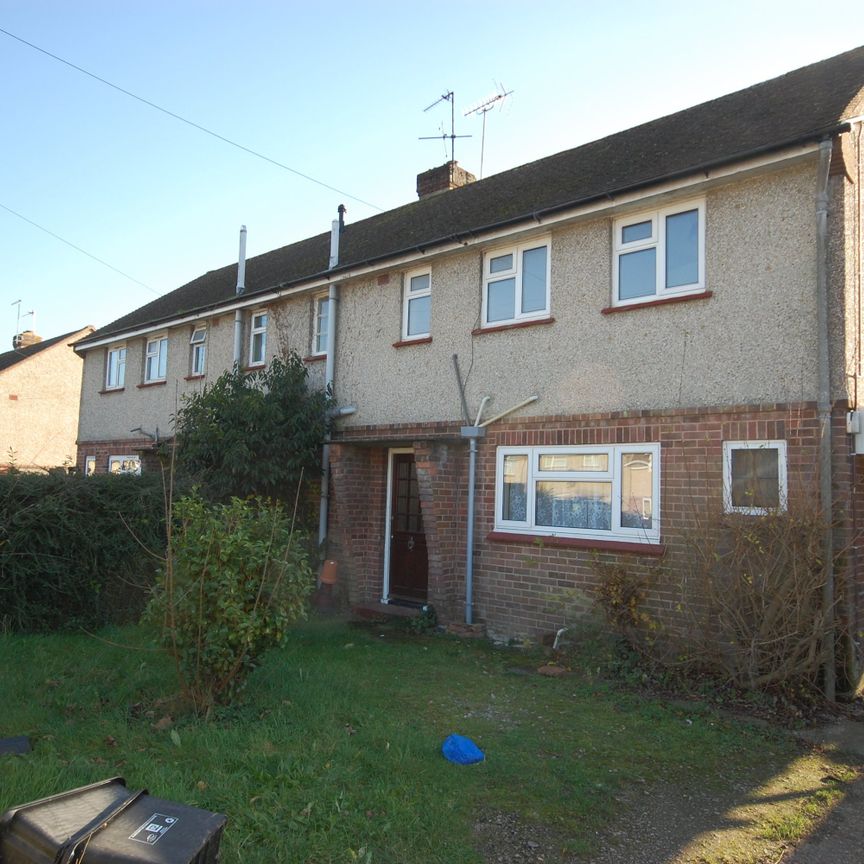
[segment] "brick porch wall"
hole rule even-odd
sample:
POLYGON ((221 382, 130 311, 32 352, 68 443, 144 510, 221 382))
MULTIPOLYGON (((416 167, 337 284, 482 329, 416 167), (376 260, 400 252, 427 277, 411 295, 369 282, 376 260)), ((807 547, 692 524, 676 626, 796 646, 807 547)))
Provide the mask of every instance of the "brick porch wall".
MULTIPOLYGON (((800 403, 699 409, 605 413, 566 417, 552 416, 494 424, 478 449, 474 616, 494 635, 504 637, 536 637, 562 626, 562 592, 577 589, 590 598, 598 581, 592 562, 620 563, 640 573, 653 574, 661 561, 665 572, 673 571, 681 555, 680 538, 697 527, 700 515, 722 507, 722 441, 727 440, 786 440, 789 502, 812 500, 818 493, 817 477, 819 426, 815 403, 800 403), (576 548, 550 540, 501 538, 494 530, 495 447, 639 443, 661 443, 661 502, 663 558, 657 558, 658 547, 642 547, 640 551, 618 548, 576 548)), ((347 429, 333 448, 334 506, 338 528, 333 539, 352 582, 352 599, 379 599, 381 594, 385 521, 387 447, 401 443, 415 450, 430 563, 430 597, 444 622, 464 619, 465 521, 467 490, 467 446, 451 423, 427 423, 420 426, 367 427, 347 429)), ((839 548, 849 547, 850 572, 839 575, 856 607, 854 629, 864 620, 864 585, 853 573, 856 512, 864 514, 864 464, 855 475, 845 423, 846 403, 835 405, 833 428, 835 439, 834 472, 835 506, 839 548)), ((660 578, 648 596, 649 611, 661 619, 674 620, 680 596, 678 583, 660 578)))
POLYGON ((127 455, 137 455, 141 456, 142 471, 159 470, 160 466, 159 460, 153 449, 153 441, 145 437, 137 439, 112 439, 78 442, 77 460, 76 464, 79 471, 83 473, 87 456, 96 456, 96 474, 108 473, 108 460, 110 456, 127 455))

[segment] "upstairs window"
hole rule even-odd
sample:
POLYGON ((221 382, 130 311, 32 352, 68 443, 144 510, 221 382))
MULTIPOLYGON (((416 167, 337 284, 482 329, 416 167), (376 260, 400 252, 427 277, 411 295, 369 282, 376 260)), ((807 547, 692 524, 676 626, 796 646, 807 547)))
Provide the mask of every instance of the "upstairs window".
POLYGON ((487 252, 484 257, 483 276, 482 319, 485 327, 533 320, 548 317, 550 308, 549 292, 550 272, 550 245, 547 239, 543 242, 535 241, 517 246, 487 252))
POLYGON ((249 357, 249 366, 255 366, 264 365, 266 356, 266 343, 268 316, 266 312, 262 311, 253 313, 251 317, 249 357))
POLYGON ((312 354, 318 356, 326 354, 327 348, 329 317, 329 299, 327 295, 320 295, 314 299, 313 313, 314 317, 313 326, 313 347, 312 354))
POLYGON ((428 337, 431 332, 431 271, 427 270, 408 272, 405 277, 402 317, 402 340, 408 340, 428 337))
POLYGON ((753 440, 749 441, 723 441, 724 481, 724 509, 728 512, 742 513, 748 515, 762 515, 774 511, 786 511, 787 500, 786 442, 781 440, 753 440))
POLYGON ((704 268, 704 235, 705 209, 704 200, 614 220, 614 233, 613 277, 614 287, 613 305, 624 305, 703 291, 705 287, 704 268))
POLYGON ((190 374, 193 376, 200 376, 205 374, 206 362, 206 341, 207 331, 205 327, 200 327, 193 330, 190 340, 190 374))
POLYGON ((660 447, 657 443, 627 445, 572 447, 499 447, 497 453, 496 492, 496 529, 528 534, 658 543, 660 539, 659 513, 660 447))
POLYGON ((126 350, 126 346, 115 346, 108 349, 107 355, 105 385, 105 389, 123 389, 125 382, 126 350))
POLYGON ((167 377, 167 360, 168 340, 167 336, 161 336, 147 341, 145 352, 145 366, 144 383, 165 381, 167 377))

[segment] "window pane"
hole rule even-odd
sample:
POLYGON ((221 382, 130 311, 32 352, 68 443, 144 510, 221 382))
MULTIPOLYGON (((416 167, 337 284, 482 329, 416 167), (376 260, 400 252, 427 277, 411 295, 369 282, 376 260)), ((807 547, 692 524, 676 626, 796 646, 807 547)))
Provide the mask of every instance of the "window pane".
POLYGON ((515 278, 510 278, 489 283, 488 287, 487 308, 487 322, 492 322, 506 320, 512 320, 515 316, 515 278))
POLYGON ((413 277, 411 277, 409 291, 414 292, 429 290, 430 286, 430 274, 425 274, 413 277))
POLYGON ((625 254, 619 256, 619 299, 624 300, 654 295, 656 290, 656 248, 651 248, 625 254))
POLYGON ((547 247, 543 246, 535 249, 526 250, 523 254, 522 261, 522 312, 525 313, 545 310, 546 306, 547 247))
POLYGON ((328 325, 328 316, 329 298, 323 298, 318 301, 316 305, 316 326, 315 353, 322 353, 326 351, 327 347, 328 325))
POLYGON ((611 483, 558 481, 541 481, 536 484, 536 508, 535 521, 538 526, 611 530, 611 483))
POLYGON ((608 455, 604 453, 591 454, 571 453, 547 454, 539 456, 539 471, 608 471, 608 455))
POLYGON ((254 316, 253 321, 253 328, 257 329, 261 329, 266 328, 267 324, 267 313, 263 313, 254 316))
POLYGON ((502 519, 509 521, 525 522, 527 518, 527 479, 528 455, 506 455, 504 459, 504 473, 502 519))
POLYGON ((628 243, 651 238, 652 232, 652 222, 650 220, 622 227, 621 243, 628 243))
POLYGON ((264 333, 257 333, 253 335, 252 344, 252 362, 257 363, 261 363, 264 358, 264 333))
POLYGON ((774 509, 779 508, 779 457, 777 448, 761 448, 757 449, 734 449, 731 454, 731 472, 732 476, 731 499, 732 506, 774 509))
POLYGON ((670 288, 690 285, 698 283, 698 210, 693 210, 666 217, 666 287, 670 288))
POLYGON ((638 528, 651 529, 653 525, 653 453, 622 453, 621 494, 621 526, 627 528, 638 528))
POLYGON ((430 332, 430 324, 431 296, 425 296, 416 298, 409 300, 408 313, 408 322, 407 335, 411 336, 421 334, 426 334, 430 332))
POLYGON ((157 374, 159 378, 165 378, 167 374, 167 338, 159 341, 157 374))
POLYGON ((513 270, 513 253, 491 258, 489 264, 489 273, 495 273, 513 270))

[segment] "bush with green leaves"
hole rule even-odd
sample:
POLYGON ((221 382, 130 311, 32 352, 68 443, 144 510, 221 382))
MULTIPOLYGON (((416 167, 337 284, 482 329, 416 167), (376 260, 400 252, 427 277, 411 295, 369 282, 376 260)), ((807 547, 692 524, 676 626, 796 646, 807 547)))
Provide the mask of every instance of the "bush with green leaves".
POLYGON ((148 618, 162 625, 162 640, 175 662, 183 691, 197 714, 208 717, 214 706, 234 701, 265 650, 282 643, 291 624, 305 616, 305 601, 315 582, 308 555, 308 541, 278 503, 261 499, 234 499, 224 504, 211 504, 194 494, 175 502, 168 556, 148 611, 148 618))
POLYGON ((282 358, 277 357, 264 369, 247 373, 237 367, 224 373, 200 393, 187 396, 175 419, 178 467, 198 484, 206 498, 219 501, 254 495, 293 500, 298 486, 318 482, 321 474, 321 445, 325 437, 331 400, 325 391, 309 390, 307 369, 298 355, 292 353, 282 358))
POLYGON ((17 631, 52 631, 85 627, 90 628, 137 619, 143 609, 165 546, 164 499, 161 474, 130 476, 100 475, 86 478, 61 471, 41 475, 14 471, 0 476, 0 627, 17 631))

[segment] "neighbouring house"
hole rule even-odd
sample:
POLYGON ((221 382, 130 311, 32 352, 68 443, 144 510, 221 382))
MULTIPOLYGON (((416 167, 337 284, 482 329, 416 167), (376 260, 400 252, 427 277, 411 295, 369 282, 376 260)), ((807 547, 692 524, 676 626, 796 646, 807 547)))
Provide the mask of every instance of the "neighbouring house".
POLYGON ((82 380, 83 362, 71 347, 75 341, 92 333, 94 328, 89 326, 46 340, 28 330, 15 335, 12 350, 0 354, 0 470, 7 470, 13 466, 21 470, 42 470, 65 465, 73 468, 76 462, 76 443, 82 380))
MULTIPOLYGON (((864 576, 856 544, 862 518, 859 394, 861 371, 863 47, 743 90, 477 182, 454 162, 419 175, 416 202, 249 259, 237 294, 239 264, 212 271, 95 332, 77 345, 85 360, 78 464, 92 460, 97 471, 146 469, 156 436, 169 436, 177 400, 233 365, 236 318, 242 327, 240 365, 257 368, 285 349, 301 353, 318 385, 331 376, 340 415, 329 448, 330 503, 326 545, 355 603, 432 602, 443 621, 474 620, 498 636, 535 636, 562 626, 555 600, 566 590, 597 585, 596 558, 647 572, 659 558, 674 562, 682 534, 708 509, 757 516, 807 499, 828 501, 848 552, 835 591, 854 642, 864 626, 864 576), (467 514, 471 461, 475 462, 473 524, 467 514)), ((647 598, 656 615, 673 615, 678 595, 660 583, 647 598)))

